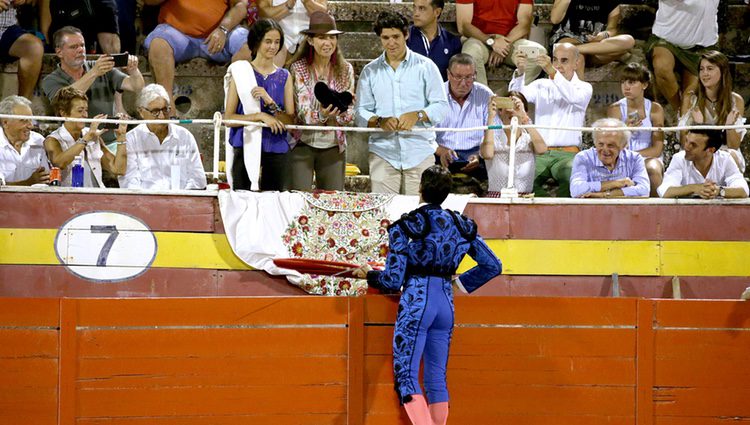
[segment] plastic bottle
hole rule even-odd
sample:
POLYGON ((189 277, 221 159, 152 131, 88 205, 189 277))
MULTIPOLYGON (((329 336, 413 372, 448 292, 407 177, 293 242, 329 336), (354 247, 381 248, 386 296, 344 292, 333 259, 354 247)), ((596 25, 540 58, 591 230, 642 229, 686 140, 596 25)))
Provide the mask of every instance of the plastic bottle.
POLYGON ((83 157, 80 155, 76 156, 72 170, 72 187, 83 187, 84 183, 84 176, 83 157))

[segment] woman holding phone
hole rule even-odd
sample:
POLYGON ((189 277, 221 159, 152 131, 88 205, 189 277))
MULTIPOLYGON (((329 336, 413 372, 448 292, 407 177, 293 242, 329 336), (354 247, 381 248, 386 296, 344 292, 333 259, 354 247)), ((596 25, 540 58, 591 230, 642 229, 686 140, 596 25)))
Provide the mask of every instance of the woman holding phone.
MULTIPOLYGON (((620 77, 621 88, 624 98, 610 105, 607 112, 608 117, 618 119, 626 123, 630 127, 660 127, 664 125, 664 112, 662 106, 658 103, 645 98, 645 92, 651 82, 651 74, 645 66, 638 63, 630 63, 622 71, 620 77)), ((660 131, 651 132, 647 131, 632 131, 627 149, 638 152, 644 159, 651 186, 650 196, 658 197, 656 190, 662 181, 664 170, 662 155, 664 144, 664 133, 660 131)))
MULTIPOLYGON (((115 130, 117 142, 117 150, 115 155, 105 146, 101 136, 109 130, 99 128, 101 124, 94 121, 88 129, 83 122, 67 121, 45 139, 44 146, 51 164, 61 170, 62 186, 72 186, 72 164, 77 157, 81 157, 84 170, 83 187, 104 187, 102 169, 117 176, 125 174, 127 157, 125 142, 126 138, 127 124, 120 124, 115 130)), ((88 98, 84 92, 72 87, 66 87, 59 90, 52 101, 52 106, 57 116, 73 118, 89 118, 88 111, 88 98)), ((100 119, 108 118, 103 113, 93 118, 100 119)))
MULTIPOLYGON (((487 126, 502 124, 504 129, 500 130, 487 129, 480 147, 480 154, 485 160, 489 182, 487 197, 498 198, 502 188, 506 187, 508 182, 510 151, 510 122, 514 116, 518 118, 520 124, 532 124, 531 120, 526 112, 528 106, 528 102, 522 93, 512 90, 507 98, 492 96, 488 110, 487 126)), ((515 148, 515 187, 520 194, 530 194, 533 190, 535 170, 535 155, 547 152, 547 147, 541 135, 536 129, 522 129, 517 136, 515 148)))

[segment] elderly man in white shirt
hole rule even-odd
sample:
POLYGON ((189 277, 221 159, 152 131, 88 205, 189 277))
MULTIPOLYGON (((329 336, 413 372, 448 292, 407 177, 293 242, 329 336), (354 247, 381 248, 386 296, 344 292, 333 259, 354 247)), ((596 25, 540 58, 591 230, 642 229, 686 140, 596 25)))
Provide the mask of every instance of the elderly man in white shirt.
MULTIPOLYGON (((180 189, 205 189, 207 182, 198 147, 194 137, 188 130, 174 124, 141 124, 127 133, 127 171, 121 182, 121 187, 157 190, 180 189)), ((164 88, 157 84, 150 84, 143 89, 138 98, 137 105, 141 117, 147 120, 168 119, 170 112, 169 96, 164 88)))
MULTIPOLYGON (((32 126, 31 119, 15 119, 3 118, 0 122, 0 181, 10 185, 23 185, 28 186, 39 183, 43 184, 49 182, 49 165, 43 144, 44 138, 41 134, 31 131, 32 126)), ((31 102, 27 99, 20 96, 12 95, 7 97, 0 102, 0 114, 32 116, 31 102)))
MULTIPOLYGON (((524 82, 524 73, 528 60, 523 52, 519 53, 517 59, 517 69, 509 85, 509 90, 522 92, 529 102, 535 105, 535 121, 539 126, 580 127, 584 124, 586 110, 593 93, 592 85, 580 80, 575 73, 578 55, 578 49, 570 43, 558 43, 554 47, 552 60, 546 55, 541 55, 536 58, 536 63, 549 75, 550 79, 538 79, 527 85, 524 82)), ((574 156, 580 149, 582 141, 581 132, 552 129, 538 129, 548 147, 547 152, 537 156, 534 186, 535 196, 547 196, 541 185, 550 177, 559 183, 558 196, 570 197, 570 178, 574 156)))
POLYGON ((746 198, 750 193, 747 183, 730 154, 719 149, 724 142, 724 136, 720 130, 699 130, 695 129, 688 132, 683 151, 679 152, 673 156, 662 183, 657 190, 660 197, 667 198, 673 198, 687 196, 698 196, 704 199, 725 198, 746 198))

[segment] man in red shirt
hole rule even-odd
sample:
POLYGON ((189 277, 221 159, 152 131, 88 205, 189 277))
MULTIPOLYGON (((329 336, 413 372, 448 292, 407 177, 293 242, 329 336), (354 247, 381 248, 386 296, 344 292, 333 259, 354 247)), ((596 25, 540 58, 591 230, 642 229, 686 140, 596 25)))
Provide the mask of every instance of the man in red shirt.
MULTIPOLYGON (((482 64, 486 64, 492 67, 497 67, 502 64, 515 65, 515 54, 520 50, 527 52, 527 57, 532 58, 538 55, 546 54, 546 50, 542 45, 526 39, 529 34, 533 18, 533 0, 456 0, 456 18, 458 30, 465 39, 461 52, 472 56, 477 64, 477 74, 476 81, 486 85, 487 81, 486 72, 482 64)), ((534 61, 530 61, 525 75, 527 84, 534 80, 542 71, 534 61)))
POLYGON ((147 37, 144 44, 148 52, 149 63, 152 68, 154 79, 167 90, 171 98, 171 110, 174 111, 173 85, 175 68, 175 63, 183 62, 196 57, 201 57, 219 63, 227 63, 242 48, 247 39, 247 29, 237 25, 247 16, 247 0, 145 0, 145 5, 160 5, 159 24, 147 37))

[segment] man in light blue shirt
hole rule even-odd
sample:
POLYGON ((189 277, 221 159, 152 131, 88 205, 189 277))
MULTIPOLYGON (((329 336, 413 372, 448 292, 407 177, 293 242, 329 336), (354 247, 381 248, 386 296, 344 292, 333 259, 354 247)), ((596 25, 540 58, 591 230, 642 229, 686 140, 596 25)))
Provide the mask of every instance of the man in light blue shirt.
MULTIPOLYGON (((630 138, 630 131, 617 131, 597 130, 594 134, 594 147, 580 152, 575 155, 570 182, 571 197, 602 198, 629 196, 648 197, 650 190, 650 184, 643 157, 637 152, 624 149, 630 138)), ((619 120, 611 118, 604 118, 593 123, 592 127, 598 128, 615 127, 627 127, 624 123, 619 120)))
MULTIPOLYGON (((456 128, 481 127, 486 124, 488 113, 488 106, 493 96, 493 91, 489 87, 475 81, 476 73, 476 66, 473 58, 469 54, 460 53, 455 55, 450 59, 448 67, 448 82, 443 84, 448 98, 448 112, 443 120, 438 124, 438 128, 456 128)), ((484 131, 479 130, 470 132, 456 131, 438 133, 437 138, 438 147, 436 153, 437 161, 454 172, 465 173, 484 181, 487 175, 485 166, 479 155, 479 147, 484 137, 484 131)))
POLYGON ((379 36, 385 52, 364 67, 359 78, 355 111, 356 124, 361 127, 380 128, 383 132, 372 133, 369 138, 369 156, 370 176, 373 192, 418 195, 421 173, 434 163, 433 155, 437 146, 435 131, 411 132, 413 128, 429 128, 442 120, 446 112, 447 102, 439 70, 431 60, 408 49, 406 45, 408 22, 404 16, 394 11, 382 11, 374 22, 374 31, 379 36))

